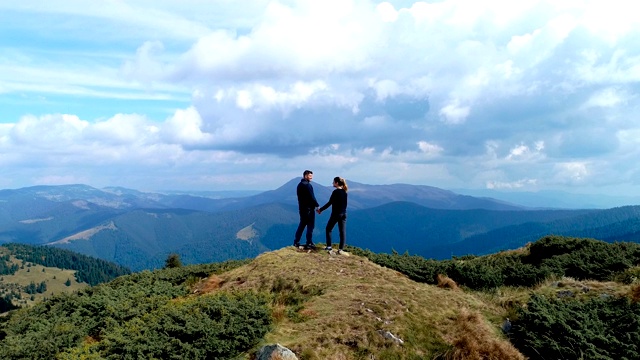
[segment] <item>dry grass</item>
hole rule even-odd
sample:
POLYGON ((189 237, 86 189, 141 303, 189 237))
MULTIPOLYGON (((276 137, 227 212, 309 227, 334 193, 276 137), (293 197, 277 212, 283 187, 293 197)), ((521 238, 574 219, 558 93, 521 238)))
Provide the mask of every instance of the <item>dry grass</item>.
POLYGON ((224 280, 217 275, 213 275, 208 278, 198 283, 193 291, 195 293, 208 293, 220 288, 224 280))
POLYGON ((295 352, 300 359, 426 359, 442 356, 448 351, 462 349, 466 346, 459 336, 461 329, 460 318, 471 312, 478 316, 474 326, 487 332, 483 337, 476 335, 495 350, 510 346, 508 342, 498 331, 499 323, 490 325, 485 318, 502 319, 503 309, 471 293, 417 283, 397 272, 377 265, 359 256, 330 255, 325 252, 299 253, 290 247, 262 254, 249 264, 220 275, 219 288, 210 287, 211 291, 229 291, 244 290, 269 291, 284 284, 294 284, 299 290, 312 289, 311 294, 299 308, 297 320, 286 316, 287 306, 281 302, 274 302, 272 309, 276 328, 264 339, 267 344, 279 343, 295 352), (404 341, 402 346, 381 336, 379 330, 388 331, 404 341))
MULTIPOLYGON (((19 269, 15 274, 9 275, 0 275, 0 288, 6 289, 4 291, 0 290, 0 296, 3 296, 12 289, 17 290, 17 286, 21 291, 22 299, 19 300, 13 299, 14 304, 22 306, 29 306, 46 298, 52 297, 54 294, 69 293, 82 289, 89 285, 85 283, 78 283, 75 278, 76 270, 66 270, 24 262, 30 266, 26 266, 19 269), (37 293, 33 295, 34 300, 31 300, 31 296, 24 291, 24 287, 32 283, 39 284, 42 282, 46 282, 47 290, 43 293, 37 293), (70 283, 68 287, 66 283, 68 279, 70 283)), ((24 261, 18 259, 11 255, 9 260, 13 263, 21 266, 24 261)))
POLYGON ((586 280, 582 281, 569 277, 564 277, 557 279, 550 279, 539 285, 534 290, 535 293, 542 294, 549 297, 559 297, 570 292, 572 296, 570 297, 585 299, 598 297, 604 294, 615 296, 625 296, 630 293, 631 285, 627 285, 617 282, 609 281, 603 282, 592 280, 586 280))
POLYGON ((441 288, 456 290, 460 290, 456 282, 452 279, 445 275, 439 274, 437 276, 437 286, 441 288))
POLYGON ((635 286, 634 284, 630 290, 630 297, 633 303, 634 302, 640 302, 640 284, 636 284, 635 286))
POLYGON ((495 329, 487 325, 486 321, 477 312, 473 312, 463 309, 458 316, 455 323, 458 330, 455 334, 456 336, 452 341, 454 348, 447 353, 445 357, 448 360, 479 360, 526 359, 508 342, 502 341, 495 333, 495 329))

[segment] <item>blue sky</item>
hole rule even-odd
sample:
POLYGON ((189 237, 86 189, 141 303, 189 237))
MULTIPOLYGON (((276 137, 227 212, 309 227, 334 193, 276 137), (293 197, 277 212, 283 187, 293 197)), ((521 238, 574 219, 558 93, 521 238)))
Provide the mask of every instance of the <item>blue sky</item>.
POLYGON ((426 2, 396 1, 267 1, 193 0, 188 2, 135 0, 121 1, 27 0, 0 2, 0 188, 80 183, 98 187, 121 186, 144 190, 270 190, 312 168, 318 182, 328 185, 334 176, 369 184, 410 183, 453 189, 459 188, 522 191, 554 190, 640 196, 640 100, 640 28, 633 1, 498 1, 450 0, 426 2))

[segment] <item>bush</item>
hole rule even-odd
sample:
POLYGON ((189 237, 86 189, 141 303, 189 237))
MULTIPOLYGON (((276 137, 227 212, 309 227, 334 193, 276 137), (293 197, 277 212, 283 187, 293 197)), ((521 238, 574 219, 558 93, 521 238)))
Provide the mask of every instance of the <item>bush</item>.
POLYGON ((215 358, 216 356, 199 357, 200 351, 190 350, 192 346, 204 347, 206 354, 219 353, 231 354, 262 335, 270 322, 265 300, 253 294, 242 296, 212 297, 204 296, 183 300, 190 292, 185 282, 196 277, 203 277, 241 265, 242 261, 217 264, 188 266, 151 272, 147 271, 119 277, 111 282, 87 288, 73 294, 61 294, 27 308, 12 312, 0 325, 0 359, 55 359, 62 353, 80 358, 94 358, 95 354, 121 353, 134 358, 139 358, 134 354, 161 353, 168 347, 194 356, 188 358, 215 358), (212 326, 214 330, 204 329, 201 324, 212 326), (223 338, 227 345, 221 346, 219 336, 223 338), (214 344, 222 350, 209 350, 214 344), (114 349, 115 343, 123 349, 114 349), (143 333, 146 340, 138 337, 143 333), (237 330, 238 338, 233 335, 237 330))
POLYGON ((519 308, 517 319, 512 320, 511 342, 526 356, 535 359, 640 359, 640 304, 631 302, 628 298, 594 298, 584 302, 576 300, 552 300, 539 295, 533 295, 527 305, 519 308))
POLYGON ((270 313, 266 298, 251 294, 246 294, 239 296, 222 294, 215 296, 201 296, 181 301, 168 303, 156 310, 141 317, 137 317, 107 332, 97 348, 101 356, 108 358, 151 358, 166 359, 173 358, 198 359, 228 359, 236 356, 252 347, 269 331, 271 322, 270 313))
POLYGON ((536 241, 529 248, 530 253, 523 261, 532 265, 546 267, 561 275, 575 278, 581 280, 589 279, 603 281, 613 280, 616 274, 624 271, 640 262, 640 244, 634 243, 608 243, 592 239, 549 236, 536 241))
POLYGON ((483 256, 465 256, 441 261, 427 260, 419 256, 392 254, 375 254, 367 250, 350 248, 349 251, 368 258, 379 265, 391 268, 404 274, 415 281, 437 285, 437 274, 443 274, 451 278, 457 283, 476 290, 485 290, 503 286, 516 286, 531 287, 552 276, 567 276, 582 280, 588 279, 604 281, 613 279, 621 273, 640 263, 640 243, 608 243, 591 239, 551 236, 547 236, 530 245, 529 252, 510 252, 483 256))

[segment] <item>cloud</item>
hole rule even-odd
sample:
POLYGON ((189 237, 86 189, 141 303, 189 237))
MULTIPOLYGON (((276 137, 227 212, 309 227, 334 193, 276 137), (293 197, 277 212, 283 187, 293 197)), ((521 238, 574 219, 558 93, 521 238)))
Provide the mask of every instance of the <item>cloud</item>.
POLYGON ((167 120, 162 128, 162 132, 165 140, 169 143, 173 143, 178 144, 184 147, 188 147, 204 143, 210 142, 212 137, 211 134, 204 133, 201 129, 202 125, 202 119, 197 111, 193 108, 188 108, 190 109, 176 111, 173 117, 167 120))
POLYGON ((469 115, 470 111, 470 107, 466 106, 460 106, 456 100, 453 103, 445 105, 440 111, 440 114, 443 118, 445 123, 454 125, 463 123, 469 115))
POLYGON ((530 161, 540 157, 545 157, 541 150, 544 150, 544 141, 538 141, 531 147, 522 143, 510 149, 509 153, 506 157, 506 160, 513 161, 530 161))
POLYGON ((509 190, 526 188, 531 186, 535 186, 538 181, 534 179, 521 179, 515 181, 506 183, 506 182, 491 181, 486 184, 486 189, 509 189, 509 190))
POLYGON ((618 105, 623 102, 627 101, 628 95, 626 95, 624 91, 622 92, 617 91, 615 88, 607 88, 593 93, 585 103, 585 108, 596 107, 614 107, 618 105))
POLYGON ((561 183, 574 184, 579 184, 586 181, 588 176, 590 176, 589 165, 585 162, 567 162, 565 163, 559 163, 555 165, 556 173, 555 180, 561 183))
POLYGON ((16 184, 63 179, 152 185, 145 177, 154 176, 157 187, 166 187, 162 181, 187 187, 238 186, 238 180, 267 189, 277 186, 307 167, 374 183, 409 182, 449 187, 539 188, 619 185, 619 189, 636 186, 633 175, 640 172, 631 157, 637 155, 637 122, 640 69, 640 47, 637 43, 640 27, 628 2, 602 3, 584 0, 557 2, 531 0, 517 2, 332 0, 323 2, 258 0, 247 3, 194 1, 187 6, 168 1, 150 2, 139 0, 88 7, 76 0, 56 0, 35 6, 27 2, 1 4, 2 31, 14 34, 18 41, 0 40, 0 103, 5 111, 0 128, 0 163, 8 165, 16 184), (95 164, 110 165, 106 173, 94 172, 95 164), (20 164, 29 164, 29 171, 21 176, 20 164))

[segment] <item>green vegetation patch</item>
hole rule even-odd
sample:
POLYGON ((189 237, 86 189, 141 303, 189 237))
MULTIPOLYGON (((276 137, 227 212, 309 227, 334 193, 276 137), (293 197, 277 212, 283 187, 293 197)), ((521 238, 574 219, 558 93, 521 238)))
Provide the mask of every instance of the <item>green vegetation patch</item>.
POLYGON ((36 246, 13 243, 2 245, 11 252, 18 259, 47 267, 53 267, 70 270, 76 270, 76 277, 78 282, 84 282, 90 285, 95 285, 112 280, 116 277, 132 273, 129 269, 107 261, 91 257, 70 251, 48 246, 36 246))
POLYGON ((635 266, 640 263, 640 243, 611 243, 590 239, 555 236, 548 236, 528 245, 524 250, 507 252, 484 256, 465 256, 442 261, 430 260, 407 254, 376 254, 366 250, 351 248, 353 253, 367 257, 380 265, 402 272, 415 281, 437 285, 437 274, 447 275, 458 284, 474 290, 483 290, 494 289, 501 286, 513 286, 532 287, 550 277, 571 277, 576 279, 605 281, 612 280, 620 273, 635 266))
POLYGON ((632 303, 627 297, 604 297, 594 298, 584 301, 552 299, 538 295, 533 295, 527 304, 519 308, 517 320, 513 322, 512 341, 521 352, 532 359, 640 359, 640 303, 632 303))
POLYGON ((638 283, 640 258, 640 244, 624 242, 609 243, 592 239, 552 236, 547 236, 521 249, 483 256, 463 256, 441 261, 430 260, 407 254, 375 254, 368 251, 355 248, 350 249, 353 253, 362 255, 383 266, 394 269, 417 281, 432 284, 438 284, 438 274, 446 275, 458 284, 472 290, 482 290, 485 296, 508 294, 508 298, 498 300, 511 316, 512 329, 507 333, 511 341, 525 356, 535 359, 640 359, 640 303, 630 294, 631 284, 638 283))
POLYGON ((0 359, 107 358, 171 358, 168 354, 190 359, 227 358, 246 350, 258 341, 270 329, 271 317, 267 298, 250 292, 232 294, 224 293, 213 296, 192 296, 188 284, 200 278, 241 265, 242 261, 217 264, 199 265, 145 272, 122 276, 111 282, 84 289, 74 294, 62 294, 28 308, 12 311, 7 317, 0 320, 0 359))
POLYGON ((61 293, 70 293, 89 286, 85 283, 78 283, 75 276, 76 271, 72 270, 65 270, 58 268, 47 267, 30 263, 23 260, 19 260, 12 256, 10 260, 18 269, 11 275, 0 275, 0 297, 6 306, 0 305, 0 312, 8 311, 16 307, 25 306, 29 306, 34 303, 61 293))
POLYGON ((94 353, 106 358, 129 359, 168 359, 172 358, 195 359, 228 359, 238 355, 258 342, 270 329, 270 311, 265 298, 251 293, 234 295, 223 294, 199 296, 173 302, 168 302, 144 315, 130 319, 121 325, 111 323, 100 340, 91 346, 68 349, 63 355, 79 358, 94 353))

